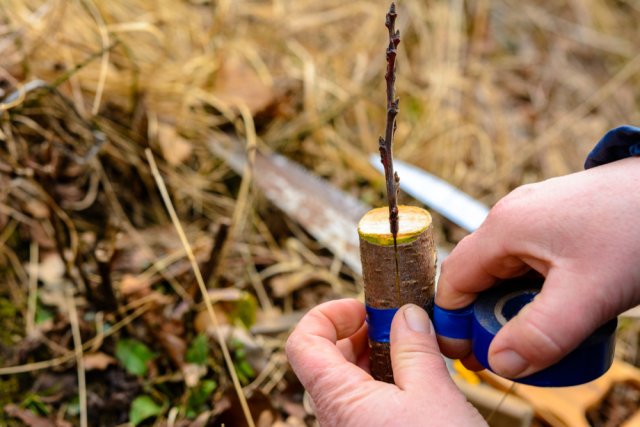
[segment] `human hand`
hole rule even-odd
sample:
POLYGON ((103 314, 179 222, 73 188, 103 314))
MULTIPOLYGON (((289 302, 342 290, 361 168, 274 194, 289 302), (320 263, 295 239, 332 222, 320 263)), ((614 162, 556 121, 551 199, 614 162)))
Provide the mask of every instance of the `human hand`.
MULTIPOLYGON (((496 373, 509 378, 523 377, 550 366, 576 347, 599 326, 623 311, 640 303, 640 159, 630 158, 581 172, 518 188, 497 203, 479 229, 462 240, 443 263, 435 303, 445 309, 461 308, 470 304, 478 293, 494 285, 498 280, 520 276, 531 268, 546 277, 541 293, 499 331, 489 349, 489 364, 496 373)), ((453 358, 460 358, 470 369, 482 369, 471 353, 469 341, 438 337, 442 353, 453 358)))
POLYGON ((391 328, 391 355, 395 385, 373 380, 368 369, 369 352, 364 305, 352 298, 323 303, 305 315, 287 341, 286 350, 291 365, 315 404, 317 419, 322 426, 459 426, 486 425, 479 413, 469 404, 450 378, 437 344, 432 325, 424 310, 415 305, 407 305, 401 308, 394 317, 391 328))

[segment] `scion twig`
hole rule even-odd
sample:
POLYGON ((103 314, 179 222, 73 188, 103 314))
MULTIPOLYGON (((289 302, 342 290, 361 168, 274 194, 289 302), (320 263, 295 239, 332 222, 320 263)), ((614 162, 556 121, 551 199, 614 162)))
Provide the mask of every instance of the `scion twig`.
POLYGON ((385 173, 386 187, 389 209, 389 213, 390 229, 394 239, 394 246, 396 241, 399 227, 398 222, 398 208, 397 199, 399 184, 399 176, 394 172, 393 165, 392 150, 393 140, 396 128, 396 117, 398 113, 399 100, 395 96, 396 63, 397 47, 400 42, 400 31, 395 29, 395 21, 397 16, 395 3, 392 3, 386 17, 385 26, 387 27, 389 35, 389 43, 386 52, 387 68, 385 76, 386 84, 386 90, 387 110, 385 136, 379 138, 379 147, 381 158, 385 173))

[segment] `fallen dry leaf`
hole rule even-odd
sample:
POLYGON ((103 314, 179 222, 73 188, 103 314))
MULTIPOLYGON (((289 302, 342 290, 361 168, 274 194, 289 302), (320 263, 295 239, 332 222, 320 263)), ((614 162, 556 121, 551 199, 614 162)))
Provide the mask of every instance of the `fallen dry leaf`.
POLYGON ((280 298, 284 297, 301 288, 312 283, 325 281, 323 276, 315 272, 304 269, 304 270, 291 273, 282 274, 272 278, 270 282, 270 286, 275 296, 280 298))
POLYGON ((123 296, 129 296, 144 291, 148 290, 150 286, 150 282, 148 280, 144 280, 137 277, 129 274, 125 274, 122 278, 120 284, 120 291, 123 296))
POLYGON ((41 417, 26 409, 23 409, 14 404, 9 404, 4 407, 6 414, 12 417, 20 420, 26 425, 33 427, 70 427, 73 425, 65 421, 58 420, 57 422, 41 417))
POLYGON ((39 219, 45 219, 50 217, 50 213, 49 207, 44 203, 38 199, 32 198, 26 203, 24 207, 27 212, 31 214, 34 218, 39 219))
POLYGON ((42 255, 42 260, 38 267, 38 276, 45 286, 58 286, 63 279, 63 276, 65 272, 65 267, 64 262, 58 253, 52 251, 42 255))
MULTIPOLYGON (((210 335, 215 335, 215 329, 208 314, 207 310, 201 310, 196 316, 194 322, 195 330, 199 333, 206 333, 210 335)), ((224 325, 228 324, 228 320, 226 315, 224 313, 219 307, 220 306, 215 305, 214 307, 217 321, 219 325, 224 325)))
POLYGON ((229 57, 223 64, 218 74, 214 90, 214 95, 222 101, 230 105, 245 104, 254 115, 263 110, 273 102, 275 97, 273 88, 267 86, 259 77, 252 67, 246 62, 237 57, 229 57))
POLYGON ((207 425, 210 418, 212 414, 211 411, 206 411, 198 416, 194 421, 189 424, 189 427, 204 427, 207 425))
POLYGON ((301 310, 284 314, 276 312, 276 315, 271 314, 276 310, 272 310, 271 312, 263 311, 258 312, 256 321, 250 329, 251 333, 255 335, 266 334, 275 334, 291 330, 300 320, 306 312, 301 310))
POLYGON ((185 384, 189 387, 195 387, 198 383, 201 378, 207 373, 207 367, 205 366, 193 363, 186 363, 182 368, 185 384))
POLYGON ((212 302, 214 303, 222 301, 237 301, 243 298, 245 292, 239 289, 231 287, 226 288, 222 288, 210 289, 207 292, 212 302))
POLYGON ((273 425, 272 427, 305 427, 306 425, 303 419, 297 417, 291 416, 290 416, 285 420, 287 421, 276 421, 273 425))
POLYGON ((273 412, 269 410, 265 410, 260 413, 256 425, 258 427, 271 427, 274 423, 275 419, 274 413, 271 413, 273 412))
POLYGON ((283 410, 288 414, 290 418, 292 417, 298 419, 304 419, 307 414, 304 407, 301 403, 294 402, 290 400, 286 399, 281 404, 283 410))
POLYGON ((157 338, 160 343, 165 349, 167 354, 176 366, 181 367, 184 365, 184 356, 187 346, 183 339, 179 336, 169 332, 167 327, 164 324, 157 335, 157 338))
MULTIPOLYGON (((42 260, 38 266, 37 274, 39 279, 42 283, 38 293, 39 298, 43 304, 57 307, 60 312, 66 312, 67 308, 67 302, 64 294, 65 288, 73 286, 68 279, 64 277, 65 271, 65 267, 64 262, 58 253, 51 251, 42 255, 42 260)), ((30 266, 26 267, 30 270, 30 266)))
POLYGON ((191 156, 193 149, 192 143, 180 136, 175 127, 175 125, 164 123, 158 123, 158 139, 163 157, 171 165, 175 166, 181 164, 191 156))
POLYGON ((112 357, 106 354, 101 352, 95 353, 85 353, 83 357, 84 364, 85 370, 89 371, 94 370, 105 370, 109 366, 116 363, 116 360, 112 357))

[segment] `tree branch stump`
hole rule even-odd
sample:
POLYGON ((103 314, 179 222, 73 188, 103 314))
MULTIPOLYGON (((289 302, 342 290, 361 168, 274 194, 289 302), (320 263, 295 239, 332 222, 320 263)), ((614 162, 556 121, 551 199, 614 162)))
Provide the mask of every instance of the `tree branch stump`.
MULTIPOLYGON (((436 255, 436 247, 434 242, 432 218, 426 210, 409 206, 399 206, 399 228, 397 238, 397 255, 394 249, 394 242, 389 223, 389 212, 387 207, 373 209, 363 216, 358 227, 365 293, 365 302, 368 307, 375 309, 396 309, 407 303, 413 303, 430 311, 435 289, 436 255), (396 275, 396 255, 398 270, 396 275)), ((393 376, 390 357, 390 348, 388 340, 382 339, 372 340, 372 334, 370 329, 369 342, 371 347, 370 364, 372 376, 377 380, 393 383, 393 376)))

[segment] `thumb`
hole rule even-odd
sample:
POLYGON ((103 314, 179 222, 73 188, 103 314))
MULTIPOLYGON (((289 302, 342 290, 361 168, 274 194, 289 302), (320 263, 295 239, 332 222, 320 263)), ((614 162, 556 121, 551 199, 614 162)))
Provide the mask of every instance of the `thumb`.
POLYGON ((609 318, 608 310, 598 301, 602 301, 602 296, 592 293, 603 288, 586 283, 584 276, 579 278, 563 271, 550 270, 541 292, 514 317, 503 326, 494 339, 489 349, 489 364, 496 373, 507 378, 518 378, 532 374, 557 362, 574 349, 591 333, 609 318), (572 284, 581 284, 577 290, 572 284))
POLYGON ((416 305, 408 304, 398 310, 393 320, 390 333, 391 359, 395 384, 401 389, 405 390, 418 389, 425 392, 425 388, 433 388, 441 390, 443 386, 454 386, 439 349, 432 323, 424 310, 416 305))

